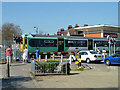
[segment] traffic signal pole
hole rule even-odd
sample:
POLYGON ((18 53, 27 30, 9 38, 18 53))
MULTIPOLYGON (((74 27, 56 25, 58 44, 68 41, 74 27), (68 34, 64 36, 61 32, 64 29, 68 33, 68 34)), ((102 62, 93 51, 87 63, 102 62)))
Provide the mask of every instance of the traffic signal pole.
POLYGON ((115 53, 115 41, 114 43, 114 55, 115 53))
POLYGON ((109 57, 110 55, 110 38, 109 40, 109 57))

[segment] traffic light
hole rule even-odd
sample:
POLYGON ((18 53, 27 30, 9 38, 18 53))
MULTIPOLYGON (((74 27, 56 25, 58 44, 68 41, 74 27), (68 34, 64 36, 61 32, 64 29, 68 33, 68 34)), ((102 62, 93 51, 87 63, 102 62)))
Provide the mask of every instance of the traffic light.
POLYGON ((111 36, 110 41, 110 43, 108 39, 109 44, 116 44, 116 38, 112 38, 111 36))
POLYGON ((20 36, 13 36, 13 40, 17 43, 20 43, 18 44, 22 43, 22 37, 20 36))
POLYGON ((110 44, 113 44, 114 42, 112 37, 110 40, 110 44))

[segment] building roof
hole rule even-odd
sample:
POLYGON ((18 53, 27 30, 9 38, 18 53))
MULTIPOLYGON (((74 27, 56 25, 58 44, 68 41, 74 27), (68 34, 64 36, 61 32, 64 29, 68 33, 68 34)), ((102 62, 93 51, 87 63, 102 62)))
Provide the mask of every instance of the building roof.
POLYGON ((84 29, 88 28, 101 27, 111 27, 120 28, 120 26, 111 25, 107 25, 103 24, 104 25, 95 25, 91 26, 79 27, 73 29, 84 29))

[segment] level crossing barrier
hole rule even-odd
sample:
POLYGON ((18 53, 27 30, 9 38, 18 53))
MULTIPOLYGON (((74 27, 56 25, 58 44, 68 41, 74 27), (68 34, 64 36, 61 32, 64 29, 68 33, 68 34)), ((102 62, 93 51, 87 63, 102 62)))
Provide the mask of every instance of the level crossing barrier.
MULTIPOLYGON (((61 63, 62 63, 64 59, 68 60, 70 64, 71 64, 74 59, 75 61, 75 57, 73 52, 40 52, 39 55, 39 60, 37 61, 41 61, 42 59, 41 60, 42 55, 46 55, 45 56, 44 60, 46 61, 50 59, 53 60, 55 60, 55 57, 59 57, 57 59, 59 58, 61 63), (52 58, 48 58, 48 55, 51 55, 52 58), (66 55, 64 54, 68 54, 68 57, 66 58, 65 59, 66 55)), ((31 54, 31 53, 30 52, 30 54, 31 54)), ((35 54, 35 53, 34 52, 34 54, 35 54)))

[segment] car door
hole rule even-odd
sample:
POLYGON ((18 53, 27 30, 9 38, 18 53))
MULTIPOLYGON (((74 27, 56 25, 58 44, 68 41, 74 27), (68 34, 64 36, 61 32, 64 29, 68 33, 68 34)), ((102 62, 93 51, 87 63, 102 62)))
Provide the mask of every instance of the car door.
POLYGON ((111 63, 118 64, 119 63, 119 59, 118 54, 114 54, 116 55, 113 55, 111 59, 111 63))

